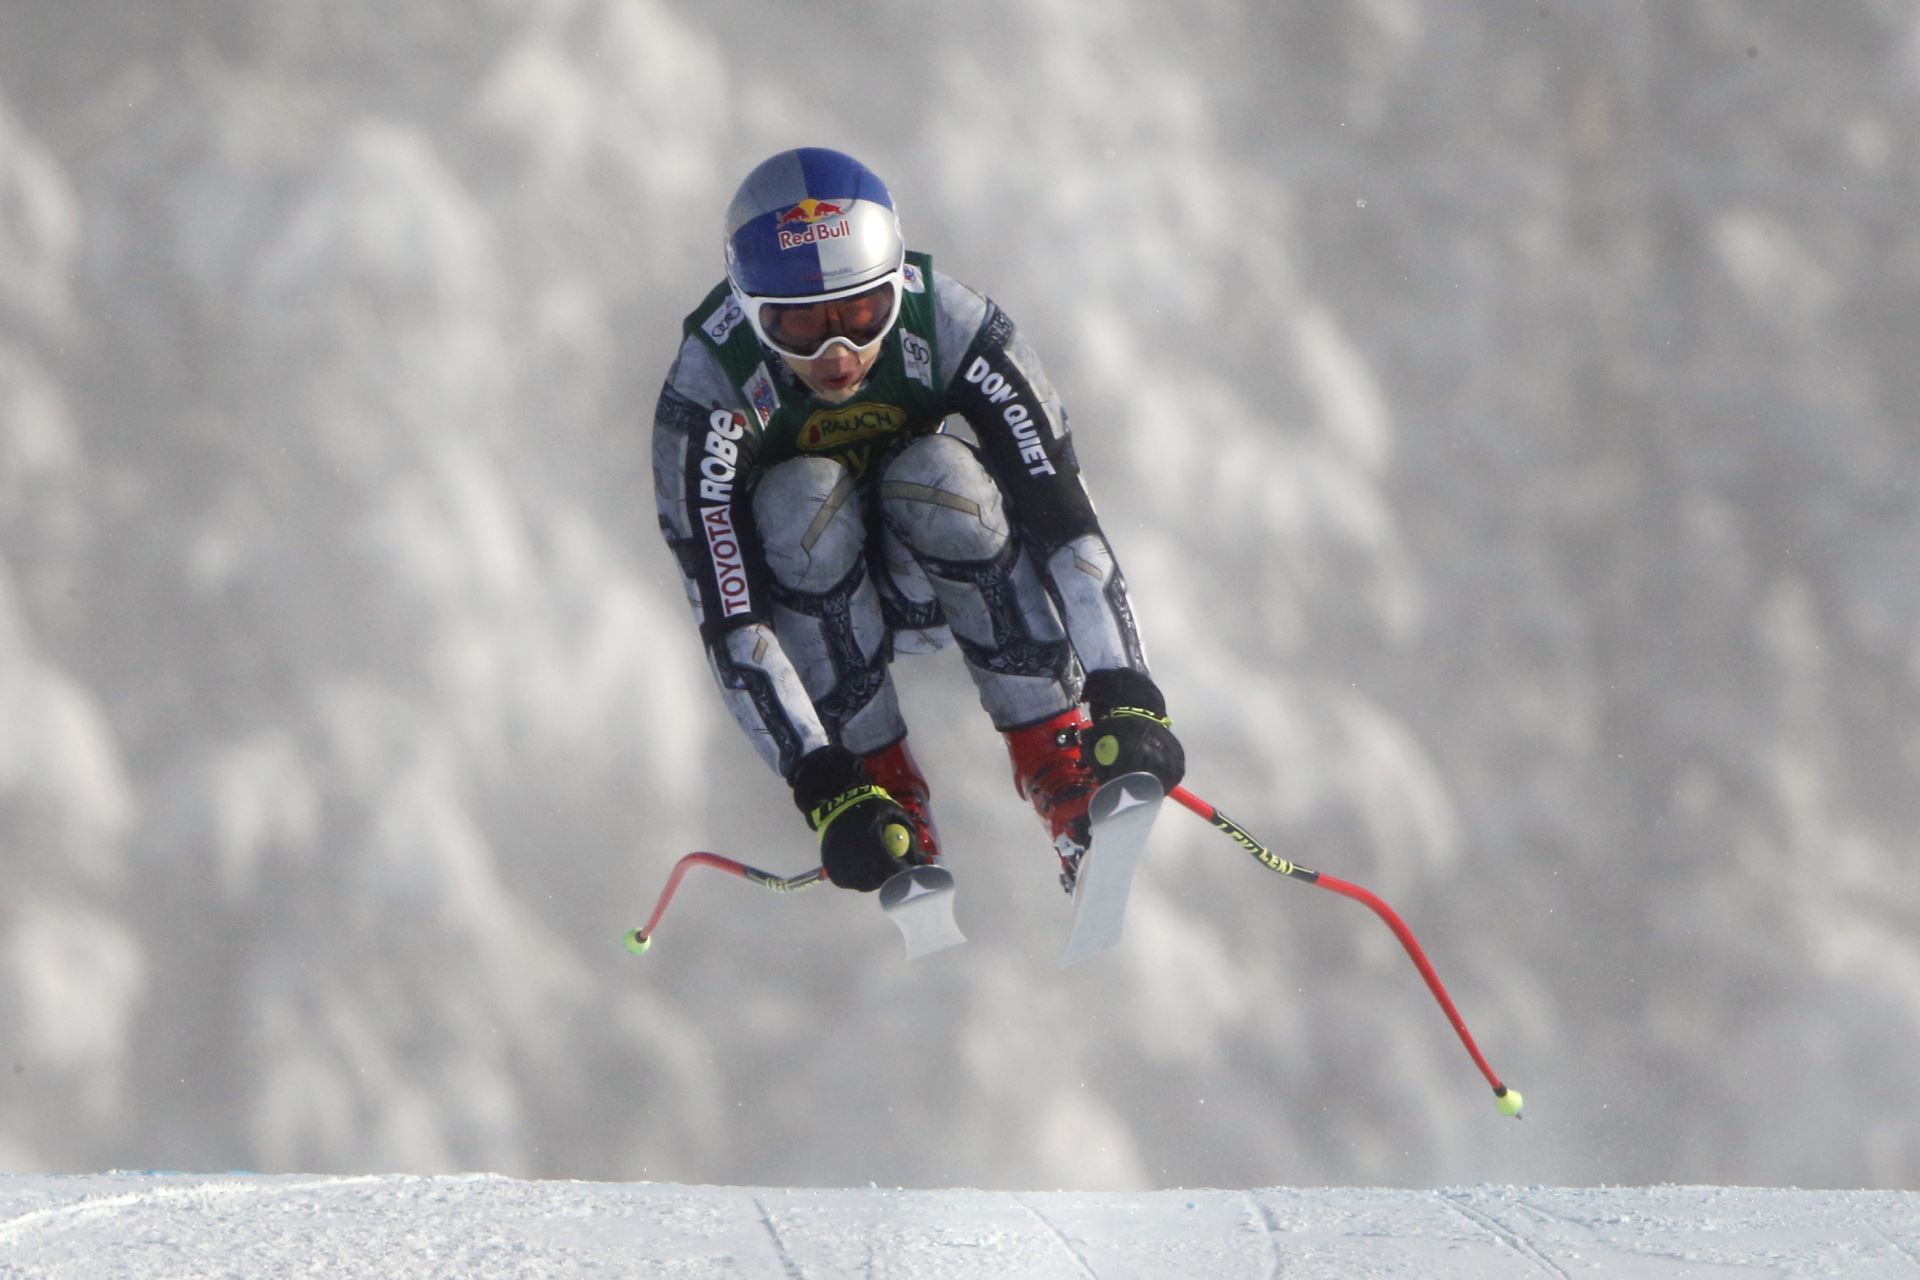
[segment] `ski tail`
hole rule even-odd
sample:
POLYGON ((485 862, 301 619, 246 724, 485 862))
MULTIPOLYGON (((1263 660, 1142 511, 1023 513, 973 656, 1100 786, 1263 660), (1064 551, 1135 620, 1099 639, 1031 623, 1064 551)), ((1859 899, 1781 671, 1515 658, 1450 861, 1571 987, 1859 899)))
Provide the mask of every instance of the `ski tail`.
POLYGON ((952 873, 937 865, 927 864, 909 867, 891 876, 878 891, 882 909, 903 935, 909 961, 966 942, 958 926, 954 914, 955 881, 952 873))
POLYGON ((1150 773, 1131 773, 1110 780, 1097 791, 1089 806, 1091 837, 1088 851, 1080 857, 1073 894, 1074 917, 1062 963, 1070 965, 1119 944, 1134 873, 1144 852, 1155 819, 1165 797, 1164 788, 1150 773))

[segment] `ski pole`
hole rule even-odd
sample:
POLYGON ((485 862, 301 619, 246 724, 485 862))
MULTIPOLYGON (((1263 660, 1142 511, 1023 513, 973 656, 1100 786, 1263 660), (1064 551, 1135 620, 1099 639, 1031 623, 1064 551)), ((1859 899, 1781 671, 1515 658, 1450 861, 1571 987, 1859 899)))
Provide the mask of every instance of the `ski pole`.
POLYGON ((1276 855, 1233 820, 1183 786, 1173 787, 1170 797, 1223 832, 1266 867, 1278 873, 1313 884, 1365 904, 1393 931, 1443 1010, 1465 1048, 1493 1090, 1500 1113, 1519 1118, 1523 1101, 1520 1091, 1507 1087, 1489 1065, 1412 930, 1386 902, 1366 889, 1333 876, 1306 868, 1276 855))
POLYGON ((777 892, 793 892, 825 882, 824 868, 818 867, 792 877, 781 877, 720 855, 708 852, 689 852, 677 862, 649 919, 643 927, 629 931, 624 940, 626 948, 635 955, 643 955, 651 945, 654 932, 688 870, 695 866, 704 866, 725 872, 777 892))

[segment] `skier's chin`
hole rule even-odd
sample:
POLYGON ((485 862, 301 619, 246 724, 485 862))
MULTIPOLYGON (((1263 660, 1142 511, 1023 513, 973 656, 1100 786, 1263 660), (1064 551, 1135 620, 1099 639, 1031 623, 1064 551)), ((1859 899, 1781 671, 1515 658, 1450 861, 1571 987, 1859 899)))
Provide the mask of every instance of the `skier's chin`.
POLYGON ((866 356, 849 359, 838 353, 813 361, 788 360, 789 364, 816 397, 831 404, 841 404, 852 398, 865 384, 873 366, 877 351, 866 356))
POLYGON ((818 398, 836 406, 849 400, 864 386, 866 379, 864 375, 857 375, 851 379, 845 381, 845 385, 837 386, 830 382, 819 380, 808 380, 811 389, 818 398))

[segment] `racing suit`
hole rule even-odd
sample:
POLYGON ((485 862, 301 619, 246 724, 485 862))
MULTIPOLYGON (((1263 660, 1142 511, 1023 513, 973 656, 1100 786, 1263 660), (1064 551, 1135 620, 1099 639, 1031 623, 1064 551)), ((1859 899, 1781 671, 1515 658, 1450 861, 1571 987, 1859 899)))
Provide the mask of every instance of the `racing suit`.
POLYGON ((1079 476, 1064 412, 1031 347, 995 303, 908 253, 900 319, 885 339, 868 381, 843 405, 816 398, 775 352, 760 343, 724 281, 686 320, 682 344, 658 400, 652 444, 659 525, 679 567, 715 678, 732 714, 768 764, 789 780, 798 759, 831 742, 864 756, 902 740, 906 730, 888 669, 894 655, 957 645, 994 727, 1006 732, 1045 721, 1076 705, 1086 671, 1148 668, 1123 578, 1079 476))

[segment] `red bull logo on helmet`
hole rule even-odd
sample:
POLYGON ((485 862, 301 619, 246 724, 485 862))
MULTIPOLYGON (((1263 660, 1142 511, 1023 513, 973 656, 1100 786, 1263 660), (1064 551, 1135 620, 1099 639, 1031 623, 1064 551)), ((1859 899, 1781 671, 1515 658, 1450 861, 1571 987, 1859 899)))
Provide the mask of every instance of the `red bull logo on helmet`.
POLYGON ((853 228, 845 217, 846 209, 844 204, 809 197, 778 214, 776 221, 779 249, 787 250, 851 235, 853 228))
POLYGON ((844 206, 838 203, 823 201, 809 197, 781 213, 777 220, 782 227, 796 223, 813 224, 831 217, 843 216, 845 212, 844 206))

